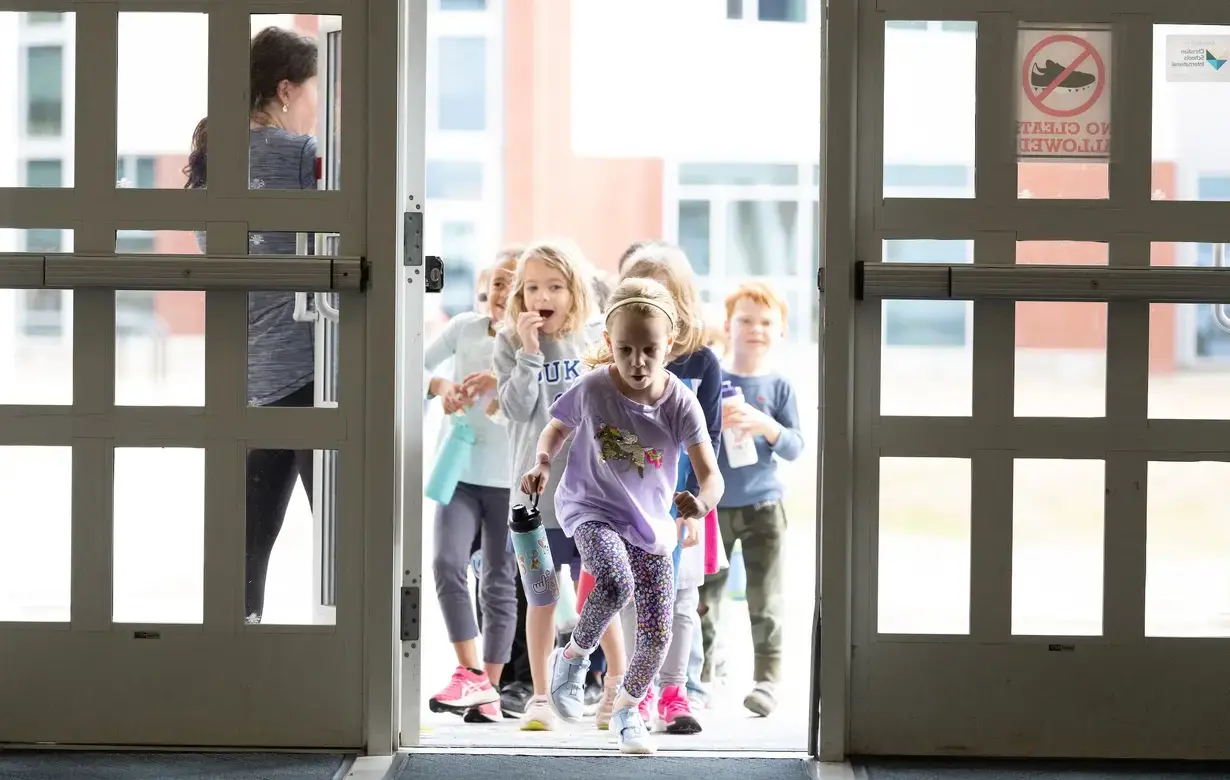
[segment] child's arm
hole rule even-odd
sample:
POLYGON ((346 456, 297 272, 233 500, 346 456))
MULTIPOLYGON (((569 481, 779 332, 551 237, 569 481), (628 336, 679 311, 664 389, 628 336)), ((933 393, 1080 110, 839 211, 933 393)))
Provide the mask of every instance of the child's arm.
POLYGON ((520 486, 523 493, 531 495, 543 493, 549 480, 552 460, 572 431, 562 421, 553 418, 544 429, 538 440, 536 460, 536 464, 523 478, 520 486))
POLYGON ((700 504, 698 517, 702 517, 717 506, 724 492, 724 480, 719 469, 716 456, 709 442, 701 442, 688 448, 687 452, 699 485, 699 493, 697 497, 700 504))
POLYGON ((804 441, 801 432, 797 406, 797 400, 791 385, 786 379, 780 378, 778 391, 779 401, 773 418, 777 424, 777 440, 766 439, 776 455, 791 462, 800 456, 804 447, 804 441))
POLYGON ((502 331, 497 338, 493 361, 497 382, 497 396, 502 414, 510 420, 517 422, 527 422, 531 420, 539 395, 538 375, 544 361, 540 354, 528 354, 521 350, 515 349, 507 332, 502 331))
POLYGON ((459 315, 449 320, 433 342, 424 350, 425 389, 429 397, 442 396, 451 391, 453 383, 449 379, 434 374, 435 369, 449 358, 455 355, 463 318, 459 315))

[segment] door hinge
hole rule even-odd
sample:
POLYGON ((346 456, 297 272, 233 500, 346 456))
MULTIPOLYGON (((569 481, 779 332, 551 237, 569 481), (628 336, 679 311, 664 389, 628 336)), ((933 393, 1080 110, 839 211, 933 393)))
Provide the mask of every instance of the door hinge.
POLYGON ((409 211, 404 213, 403 242, 403 266, 418 267, 422 266, 424 261, 423 248, 423 228, 424 216, 421 211, 409 211))
POLYGON ((401 588, 401 621, 400 632, 402 641, 418 641, 420 637, 420 588, 416 586, 409 586, 401 588))

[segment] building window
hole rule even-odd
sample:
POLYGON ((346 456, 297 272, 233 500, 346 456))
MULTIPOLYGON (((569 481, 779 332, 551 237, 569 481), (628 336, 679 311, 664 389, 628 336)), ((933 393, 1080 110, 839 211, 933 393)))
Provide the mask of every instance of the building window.
POLYGON ((683 185, 770 186, 791 186, 797 184, 799 179, 799 166, 784 164, 727 163, 684 163, 679 165, 679 183, 683 185))
POLYGON ((64 14, 61 12, 27 12, 26 19, 27 24, 33 25, 54 24, 62 22, 64 14))
POLYGON ((747 19, 770 22, 806 22, 806 10, 807 0, 726 0, 726 18, 734 20, 747 19))
POLYGON ((685 251, 696 274, 700 276, 707 276, 710 272, 710 202, 702 200, 681 200, 678 205, 678 245, 685 251))
POLYGON ((971 21, 945 21, 940 23, 940 27, 942 31, 969 33, 977 31, 977 22, 971 21))
POLYGON ((445 286, 442 308, 449 317, 474 309, 476 276, 479 265, 477 225, 471 221, 448 221, 441 224, 441 257, 444 263, 446 279, 450 281, 445 286))
POLYGON ((122 255, 141 254, 149 254, 155 252, 155 232, 145 230, 119 230, 116 234, 116 243, 115 252, 122 255))
POLYGON ((27 105, 26 126, 27 134, 33 136, 56 136, 62 134, 63 116, 63 49, 59 46, 35 46, 27 49, 26 66, 27 105))
POLYGON ((731 202, 727 208, 726 274, 736 276, 791 276, 798 273, 798 223, 799 205, 797 201, 756 201, 745 200, 731 202))
POLYGON ((54 253, 62 251, 62 231, 58 229, 29 229, 24 232, 24 251, 39 253, 54 253))
POLYGON ((121 184, 126 187, 146 189, 156 188, 156 158, 148 156, 139 156, 137 157, 123 157, 117 160, 117 167, 116 176, 117 184, 121 184))
POLYGON ((487 94, 486 81, 486 40, 481 37, 441 37, 438 42, 438 128, 442 131, 483 131, 486 127, 487 94))
POLYGON ((439 9, 442 11, 484 11, 488 8, 486 0, 439 0, 439 9))
POLYGON ((61 337, 63 330, 63 293, 59 290, 39 290, 25 290, 20 313, 20 326, 22 334, 29 337, 61 337))
POLYGON ((890 20, 885 22, 885 29, 908 30, 926 30, 929 24, 925 21, 890 20))
POLYGON ((62 186, 62 162, 58 160, 28 160, 26 164, 25 187, 57 188, 62 186))
POLYGON ((426 163, 426 195, 430 199, 476 201, 483 200, 483 166, 480 162, 432 160, 426 163))
POLYGON ((795 22, 806 22, 806 0, 759 0, 757 12, 758 21, 795 22))

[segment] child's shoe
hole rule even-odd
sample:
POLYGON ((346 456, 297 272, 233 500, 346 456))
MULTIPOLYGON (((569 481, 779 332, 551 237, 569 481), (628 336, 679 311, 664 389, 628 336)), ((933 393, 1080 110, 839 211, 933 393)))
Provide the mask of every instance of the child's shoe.
POLYGON ((564 648, 558 648, 553 651, 548 660, 549 700, 556 714, 566 721, 576 721, 583 717, 585 708, 584 699, 584 680, 589 667, 589 660, 587 656, 567 657, 564 648))
POLYGON ((765 717, 771 714, 776 708, 777 704, 772 683, 758 681, 744 699, 743 703, 745 708, 757 715, 765 717))
POLYGON ((656 713, 655 701, 656 699, 654 688, 651 684, 638 707, 638 711, 645 727, 650 730, 654 728, 656 713))
POLYGON ((610 723, 610 730, 616 732, 620 753, 631 754, 651 754, 656 751, 647 728, 640 715, 638 708, 627 706, 615 711, 612 715, 610 723))
POLYGON ((554 730, 556 723, 556 715, 549 702, 548 698, 544 696, 535 696, 530 701, 521 725, 521 731, 549 731, 554 730))
POLYGON ((470 708, 491 702, 500 702, 500 695, 491 684, 485 672, 478 672, 459 665, 454 672, 447 687, 429 699, 429 708, 433 713, 450 712, 461 715, 470 708))
POLYGON ((696 734, 702 731, 700 723, 692 714, 689 701, 679 686, 671 685, 664 688, 657 704, 658 728, 672 734, 696 734))
POLYGON ((462 719, 468 723, 492 723, 501 722, 503 714, 500 702, 490 702, 468 709, 462 719))
POLYGON ((602 697, 595 715, 595 722, 599 730, 608 730, 613 712, 613 706, 619 691, 619 687, 622 682, 622 677, 615 677, 608 674, 605 679, 602 691, 602 697))

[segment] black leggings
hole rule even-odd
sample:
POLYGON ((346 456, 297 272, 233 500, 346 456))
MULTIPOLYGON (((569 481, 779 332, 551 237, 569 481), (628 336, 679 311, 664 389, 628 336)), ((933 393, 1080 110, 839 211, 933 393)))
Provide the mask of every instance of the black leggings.
MULTIPOLYGON (((245 591, 245 616, 251 619, 254 615, 258 620, 263 613, 267 572, 272 552, 284 521, 286 512, 297 481, 302 481, 310 503, 312 499, 314 455, 313 450, 285 450, 255 449, 247 453, 245 591)), ((314 405, 314 384, 310 383, 267 406, 276 407, 309 407, 314 405)))

